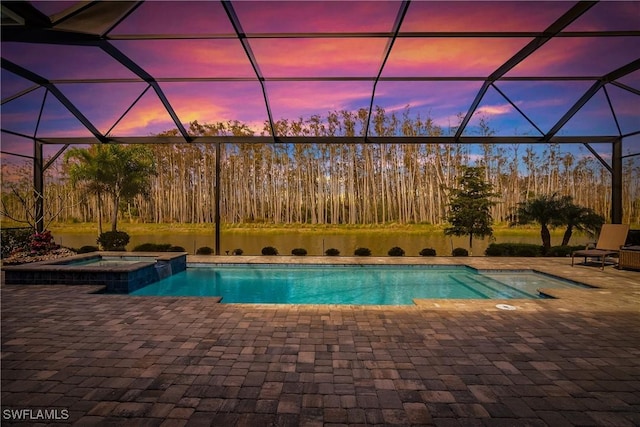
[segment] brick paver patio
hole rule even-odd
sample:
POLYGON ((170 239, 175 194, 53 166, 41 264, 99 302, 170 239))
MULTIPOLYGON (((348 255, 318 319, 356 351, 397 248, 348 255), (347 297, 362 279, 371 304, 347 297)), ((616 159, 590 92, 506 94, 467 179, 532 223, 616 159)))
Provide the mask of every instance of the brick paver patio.
MULTIPOLYGON (((48 422, 53 425, 162 426, 279 426, 348 425, 527 426, 640 426, 640 273, 580 266, 569 268, 566 260, 512 260, 499 263, 511 268, 534 267, 599 285, 603 288, 563 294, 559 300, 511 301, 519 310, 505 311, 495 308, 496 301, 428 301, 409 307, 223 305, 207 298, 139 297, 91 294, 95 288, 79 286, 2 285, 2 425, 46 425, 33 419, 41 409, 65 419, 48 422), (30 409, 32 420, 25 424, 11 419, 19 409, 30 409)), ((497 261, 475 257, 467 262, 482 267, 497 261)), ((439 262, 458 262, 443 258, 439 262)))

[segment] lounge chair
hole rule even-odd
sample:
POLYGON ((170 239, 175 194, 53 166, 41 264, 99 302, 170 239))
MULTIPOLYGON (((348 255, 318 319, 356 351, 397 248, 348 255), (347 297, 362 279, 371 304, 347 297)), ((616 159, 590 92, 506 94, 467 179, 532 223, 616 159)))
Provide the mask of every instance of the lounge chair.
POLYGON ((583 257, 586 264, 587 258, 601 258, 602 262, 601 267, 602 271, 604 269, 606 257, 619 254, 620 249, 625 243, 629 229, 629 224, 604 224, 602 228, 597 242, 595 248, 576 251, 572 252, 572 267, 574 264, 574 259, 576 256, 583 257))

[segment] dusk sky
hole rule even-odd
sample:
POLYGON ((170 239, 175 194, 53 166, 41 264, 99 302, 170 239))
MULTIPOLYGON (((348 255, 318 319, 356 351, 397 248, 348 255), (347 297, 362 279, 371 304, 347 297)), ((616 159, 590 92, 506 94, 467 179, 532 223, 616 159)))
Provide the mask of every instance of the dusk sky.
MULTIPOLYGON (((401 3, 394 1, 231 2, 262 74, 273 118, 294 120, 341 110, 354 111, 369 107, 375 78, 380 71, 389 38, 379 35, 392 31, 401 3)), ((376 89, 374 103, 389 112, 410 107, 413 116, 430 117, 445 129, 457 123, 459 113, 466 114, 484 80, 533 39, 531 33, 544 31, 576 2, 455 2, 411 1, 376 89), (492 31, 492 37, 459 34, 492 31), (409 33, 430 33, 430 37, 416 37, 409 33), (414 81, 427 76, 431 81, 414 81)), ((188 2, 146 1, 112 29, 109 23, 84 28, 75 20, 62 21, 57 28, 105 35, 111 44, 156 79, 182 123, 240 120, 260 135, 268 116, 260 84, 221 2, 188 2)), ((478 118, 484 117, 498 136, 541 135, 510 103, 510 99, 541 131, 547 132, 598 78, 640 58, 640 1, 599 2, 563 30, 569 36, 553 38, 505 74, 505 78, 535 78, 539 80, 499 80, 486 92, 464 134, 478 136, 478 118), (617 32, 615 36, 597 38, 585 36, 594 31, 617 32)), ((15 42, 2 40, 1 57, 52 81, 101 133, 113 136, 147 136, 176 127, 154 91, 142 79, 96 46, 69 46, 15 42)), ((90 132, 49 92, 36 133, 36 126, 46 90, 2 68, 2 129, 30 136, 49 137, 91 136, 90 132), (5 102, 9 98, 31 88, 35 89, 5 102)), ((617 121, 622 135, 640 131, 640 71, 635 71, 616 81, 625 87, 607 84, 560 131, 558 135, 618 135, 617 121)), ((2 151, 32 155, 29 140, 2 132, 2 151)), ((43 13, 55 17, 76 2, 30 2, 43 13)), ((625 138, 625 147, 634 152, 640 151, 640 136, 625 138)))

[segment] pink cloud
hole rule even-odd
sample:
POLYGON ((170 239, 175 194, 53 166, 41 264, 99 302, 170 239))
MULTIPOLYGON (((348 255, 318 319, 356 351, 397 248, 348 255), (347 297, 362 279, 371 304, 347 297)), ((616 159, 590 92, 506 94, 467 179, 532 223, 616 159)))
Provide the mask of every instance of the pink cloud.
POLYGON ((506 38, 492 39, 472 38, 468 39, 458 38, 402 38, 396 40, 383 73, 384 77, 397 76, 401 77, 418 76, 435 76, 483 77, 492 73, 526 44, 529 39, 506 38))
POLYGON ((117 41, 113 43, 127 55, 155 78, 198 77, 256 77, 240 42, 235 39, 222 39, 220 40, 156 40, 134 41, 117 41))
POLYGON ((261 130, 264 122, 267 118, 266 108, 259 82, 208 82, 186 83, 161 83, 162 88, 175 110, 177 115, 184 124, 196 120, 202 123, 212 123, 238 120, 248 125, 255 131, 261 130))
POLYGON ((59 79, 110 78, 136 78, 133 73, 114 59, 97 47, 83 46, 65 46, 49 44, 29 44, 10 42, 2 42, 2 57, 7 59, 44 77, 51 80, 59 79))
POLYGON ((442 109, 448 110, 453 109, 467 109, 469 104, 473 99, 482 85, 482 82, 469 81, 465 82, 430 81, 410 82, 383 81, 378 84, 376 93, 375 104, 386 105, 390 99, 392 103, 398 105, 410 105, 412 109, 427 108, 431 108, 435 110, 442 109))
MULTIPOLYGON (((34 153, 33 148, 32 140, 5 133, 3 131, 2 136, 2 151, 17 154, 28 156, 33 156, 34 153)), ((7 159, 16 159, 16 156, 8 156, 7 159)), ((5 158, 3 154, 2 159, 4 163, 5 158)))
MULTIPOLYGON (((14 108, 14 105, 6 104, 2 108, 2 128, 8 130, 28 135, 33 135, 34 133, 37 121, 37 115, 38 109, 35 108, 31 109, 14 108)), ((4 136, 2 142, 4 145, 4 136)))
POLYGON ((402 32, 418 32, 423 31, 430 32, 459 31, 463 32, 484 31, 541 31, 545 29, 574 4, 573 2, 546 2, 542 4, 538 2, 512 1, 481 2, 473 1, 416 1, 411 3, 401 29, 402 32))
POLYGON ((373 82, 288 82, 284 83, 276 82, 267 82, 267 90, 273 114, 275 120, 282 118, 295 119, 302 117, 306 118, 314 114, 319 114, 323 116, 329 111, 345 109, 351 111, 355 111, 360 108, 368 108, 373 82))
POLYGON ((250 34, 272 32, 282 33, 353 32, 386 32, 391 31, 401 2, 393 1, 304 1, 297 2, 285 1, 240 1, 232 3, 237 14, 244 31, 250 34))
POLYGON ((110 34, 114 35, 133 34, 232 34, 234 30, 220 2, 208 1, 147 1, 140 6, 125 20, 114 29, 110 34))
POLYGON ((497 116, 506 114, 510 114, 513 110, 513 107, 509 104, 503 104, 501 105, 485 105, 481 107, 476 110, 476 114, 481 114, 489 116, 497 116))
POLYGON ((633 37, 578 38, 564 37, 550 40, 508 73, 507 76, 576 76, 599 77, 615 69, 631 62, 637 58, 638 39, 633 37))
POLYGON ((261 70, 265 77, 279 77, 356 76, 375 76, 378 72, 382 61, 386 39, 329 39, 253 39, 250 43, 261 70))
POLYGON ((143 136, 156 134, 166 130, 173 129, 176 127, 173 121, 159 99, 155 96, 155 92, 147 92, 126 115, 111 132, 109 136, 143 136))

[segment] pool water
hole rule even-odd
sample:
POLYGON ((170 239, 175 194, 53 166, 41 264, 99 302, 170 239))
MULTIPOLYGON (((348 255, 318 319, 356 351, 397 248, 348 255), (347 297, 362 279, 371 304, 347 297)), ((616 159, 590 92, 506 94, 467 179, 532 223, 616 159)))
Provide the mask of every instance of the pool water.
POLYGON ((208 267, 191 267, 184 271, 135 291, 131 295, 194 296, 222 296, 222 303, 339 304, 378 305, 412 305, 414 298, 481 299, 543 298, 536 289, 543 288, 572 288, 580 285, 528 271, 489 272, 483 273, 465 266, 369 266, 355 265, 351 266, 267 265, 244 264, 240 265, 219 265, 208 267))

